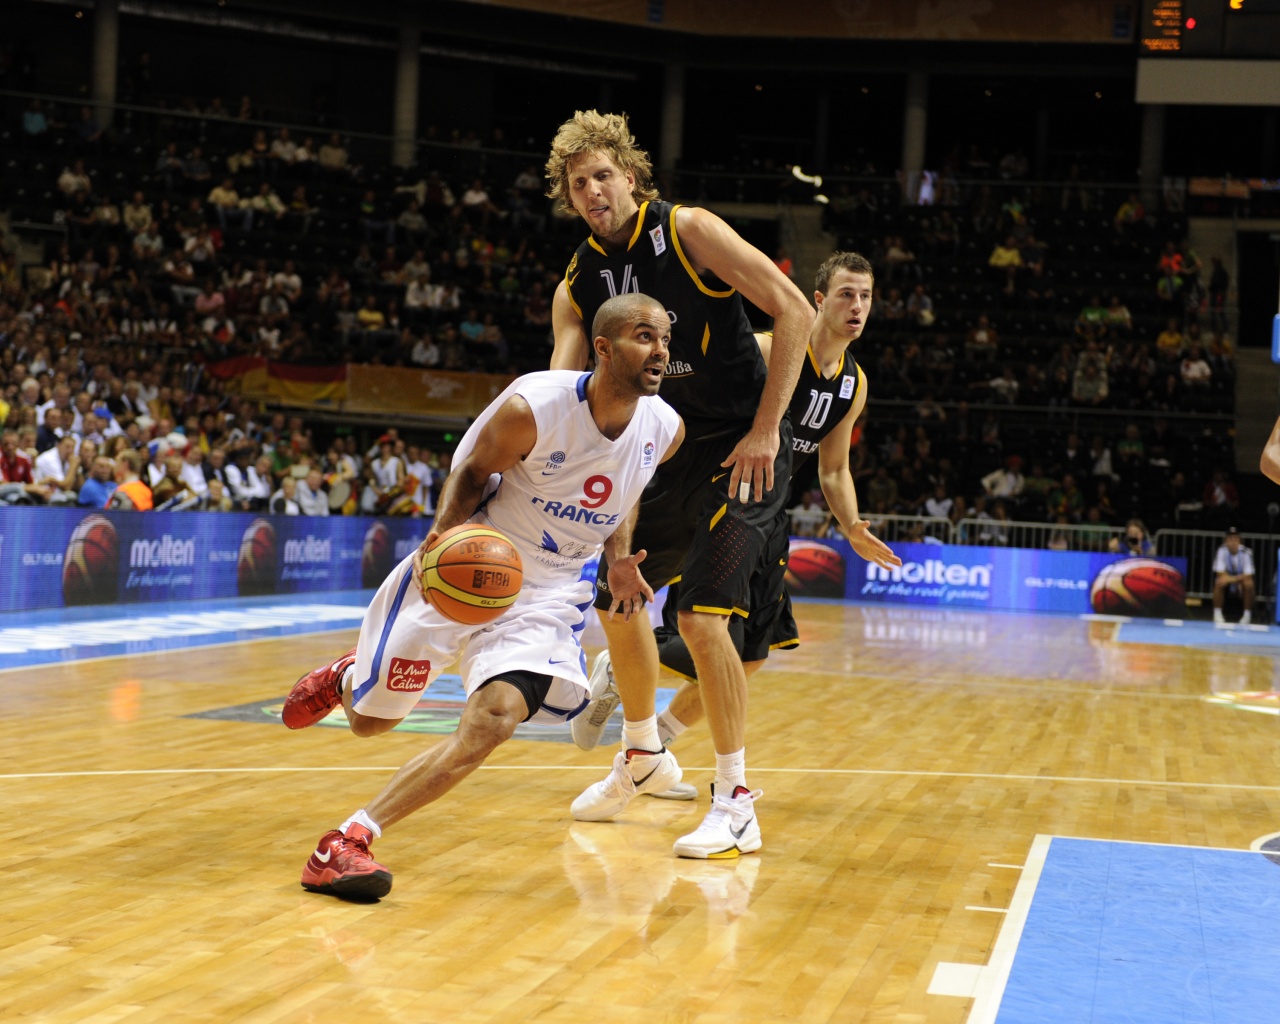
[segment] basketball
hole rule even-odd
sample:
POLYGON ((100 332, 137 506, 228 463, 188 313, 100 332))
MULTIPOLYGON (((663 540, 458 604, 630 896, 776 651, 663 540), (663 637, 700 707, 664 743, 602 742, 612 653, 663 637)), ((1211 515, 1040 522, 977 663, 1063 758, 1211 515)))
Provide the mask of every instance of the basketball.
POLYGON ((361 556, 361 585, 365 588, 377 588, 392 569, 394 549, 388 528, 382 522, 374 522, 365 534, 361 556))
POLYGON ((839 598, 844 596, 846 568, 844 556, 837 550, 815 541, 805 540, 792 540, 784 579, 787 586, 795 596, 839 598))
POLYGON ((243 533, 237 561, 237 584, 239 596, 254 596, 274 593, 275 587, 277 543, 275 529, 269 521, 260 518, 254 520, 243 533))
POLYGON ((519 553, 505 536, 495 530, 464 523, 443 533, 426 553, 423 568, 423 592, 427 600, 445 617, 460 624, 479 625, 492 621, 515 602, 523 582, 522 562, 519 553))
POLYGON ((1131 558, 1111 563, 1103 568, 1093 582, 1090 595, 1092 608, 1096 613, 1103 614, 1167 618, 1182 617, 1185 609, 1186 589, 1182 574, 1176 569, 1162 562, 1144 558, 1131 558))
POLYGON ((64 602, 67 606, 113 603, 116 598, 119 552, 119 540, 114 524, 104 515, 94 514, 85 517, 76 527, 71 536, 63 559, 62 585, 64 602))

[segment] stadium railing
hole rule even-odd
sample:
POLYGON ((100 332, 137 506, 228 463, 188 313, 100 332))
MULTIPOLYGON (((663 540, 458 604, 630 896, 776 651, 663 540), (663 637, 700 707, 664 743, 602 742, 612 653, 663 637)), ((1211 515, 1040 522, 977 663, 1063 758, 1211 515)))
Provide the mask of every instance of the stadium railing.
POLYGON ((917 525, 922 526, 924 536, 939 543, 948 544, 953 543, 951 523, 946 518, 893 514, 866 515, 872 524, 871 530, 874 535, 885 541, 892 542, 910 542, 912 529, 917 525))
MULTIPOLYGON (((1207 601, 1212 598, 1214 586, 1213 562, 1215 554, 1223 542, 1223 532, 1179 529, 1161 529, 1155 535, 1157 555, 1165 557, 1182 557, 1187 559, 1187 597, 1207 601)), ((1245 533, 1240 535, 1242 544, 1252 550, 1255 567, 1255 587, 1256 601, 1269 607, 1273 606, 1275 597, 1275 577, 1280 536, 1260 533, 1245 533)))
POLYGON ((1108 550, 1111 540, 1124 535, 1124 528, 1105 525, 1067 524, 1002 520, 991 518, 963 518, 954 524, 951 543, 966 545, 995 546, 1019 548, 1103 552, 1108 550))

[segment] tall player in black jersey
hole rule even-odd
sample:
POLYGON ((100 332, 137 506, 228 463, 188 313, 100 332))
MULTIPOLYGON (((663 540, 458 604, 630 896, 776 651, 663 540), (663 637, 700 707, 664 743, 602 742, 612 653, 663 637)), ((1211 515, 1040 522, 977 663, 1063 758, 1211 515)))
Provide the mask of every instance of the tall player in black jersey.
MULTIPOLYGON (((849 461, 849 444, 853 428, 869 396, 866 377, 848 347, 861 337, 871 305, 874 280, 872 264, 858 253, 836 252, 823 263, 816 274, 814 300, 818 311, 804 364, 789 408, 794 431, 792 478, 798 475, 815 451, 818 456, 818 476, 826 501, 857 555, 887 569, 901 565, 901 560, 886 544, 870 532, 870 522, 861 518, 849 461)), ((763 665, 771 650, 795 647, 799 641, 784 580, 790 529, 785 508, 779 514, 773 538, 752 581, 752 614, 742 623, 735 621, 731 632, 748 678, 763 665)), ((697 668, 665 607, 662 625, 656 632, 661 666, 688 679, 658 719, 659 735, 664 745, 703 717, 697 668)), ((617 701, 607 691, 574 720, 574 741, 590 750, 617 701)), ((764 358, 769 362, 772 337, 757 334, 764 358)), ((653 795, 681 798, 680 788, 653 795)))
MULTIPOLYGON (((769 259, 709 211, 662 203, 650 181, 650 165, 621 115, 577 112, 558 130, 547 165, 550 195, 583 218, 592 234, 578 249, 553 299, 554 369, 582 369, 588 357, 586 329, 599 305, 615 294, 636 289, 657 298, 668 311, 673 333, 662 395, 686 421, 684 456, 666 462, 645 495, 630 551, 647 559, 643 573, 658 586, 683 574, 677 621, 698 670, 717 759, 712 808, 699 829, 675 842, 678 855, 705 858, 758 850, 762 842, 745 773, 746 677, 727 628, 729 616, 750 614, 750 580, 788 493, 792 435, 785 414, 801 365, 814 314, 803 296, 769 259), (742 295, 775 320, 771 370, 768 374, 743 309, 742 295)), ((658 739, 655 706, 659 655, 646 615, 603 619, 624 714, 623 746, 608 777, 580 794, 571 809, 578 820, 606 820, 618 814, 637 793, 667 790, 681 779, 679 765, 658 739)), ((602 586, 596 607, 605 612, 614 601, 602 586)))

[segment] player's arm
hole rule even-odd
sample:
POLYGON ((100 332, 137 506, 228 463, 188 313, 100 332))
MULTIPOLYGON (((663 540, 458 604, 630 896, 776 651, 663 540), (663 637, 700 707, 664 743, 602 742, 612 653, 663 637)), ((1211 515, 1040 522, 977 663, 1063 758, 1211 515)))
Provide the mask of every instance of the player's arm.
POLYGON ((587 369, 590 343, 581 318, 572 303, 566 282, 561 280, 554 293, 552 303, 552 323, 554 339, 554 346, 549 369, 563 369, 579 371, 587 369))
POLYGON ((1280 417, 1274 425, 1270 436, 1261 454, 1260 467, 1262 473, 1275 483, 1280 484, 1280 417))
MULTIPOLYGON (((608 585, 612 599, 607 618, 612 619, 617 611, 621 609, 624 621, 642 610, 644 601, 652 601, 655 597, 653 591, 639 570, 639 565, 648 555, 644 548, 632 555, 631 548, 635 526, 638 519, 640 504, 639 500, 619 523, 613 534, 605 540, 603 547, 608 563, 608 585)), ((683 423, 679 436, 683 436, 683 423)))
POLYGON ((686 435, 684 420, 680 419, 677 431, 659 463, 664 463, 669 459, 677 452, 684 440, 686 435))
POLYGON ((857 555, 886 569, 902 565, 901 560, 885 543, 870 532, 870 522, 860 517, 855 487, 849 463, 849 446, 854 426, 866 403, 867 389, 865 379, 851 407, 839 423, 819 441, 819 481, 828 506, 857 555))
POLYGON ((779 447, 778 427, 798 380, 815 315, 806 298, 766 255, 743 239, 719 217, 704 209, 683 207, 676 212, 676 226, 683 250, 696 271, 708 270, 733 287, 774 320, 768 378, 752 426, 722 465, 731 468, 729 492, 734 494, 742 481, 753 485, 752 496, 757 502, 774 487, 773 462, 779 447))
POLYGON ((490 476, 508 471, 519 463, 533 448, 537 439, 536 421, 526 400, 518 394, 509 397, 481 429, 470 452, 462 459, 454 463, 443 487, 436 515, 431 529, 414 556, 414 579, 420 588, 423 556, 441 534, 467 521, 481 502, 490 476))

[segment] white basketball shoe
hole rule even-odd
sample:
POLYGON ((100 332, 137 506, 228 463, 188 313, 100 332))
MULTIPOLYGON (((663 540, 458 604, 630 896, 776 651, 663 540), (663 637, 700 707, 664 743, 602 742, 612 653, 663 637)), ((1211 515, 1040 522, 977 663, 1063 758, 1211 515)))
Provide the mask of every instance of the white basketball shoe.
POLYGON ((597 746, 609 719, 622 700, 615 689, 609 651, 605 650, 595 657, 589 679, 589 702, 586 708, 570 721, 572 739, 581 750, 592 750, 597 746))
POLYGON ((665 748, 657 753, 639 750, 620 751, 615 757, 612 770, 605 779, 587 788, 571 805, 571 813, 574 819, 581 821, 603 821, 613 818, 628 806, 635 796, 652 792, 664 792, 681 781, 682 771, 673 754, 665 748))
POLYGON ((712 805, 700 826, 693 832, 677 840, 672 848, 677 856, 700 859, 728 859, 759 850, 763 844, 754 808, 755 801, 762 795, 762 791, 752 791, 740 786, 735 789, 731 798, 716 793, 712 785, 712 805))

